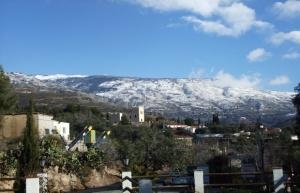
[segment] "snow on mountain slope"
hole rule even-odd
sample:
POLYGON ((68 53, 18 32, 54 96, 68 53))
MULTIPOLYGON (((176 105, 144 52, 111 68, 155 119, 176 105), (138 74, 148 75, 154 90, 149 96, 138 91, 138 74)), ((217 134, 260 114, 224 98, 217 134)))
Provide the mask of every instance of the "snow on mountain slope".
POLYGON ((117 104, 121 101, 133 106, 140 105, 144 105, 147 110, 171 116, 192 116, 195 118, 201 115, 203 117, 210 117, 212 112, 217 112, 226 119, 235 120, 242 116, 246 116, 250 119, 255 120, 259 114, 269 120, 282 119, 288 114, 295 113, 291 100, 294 93, 258 90, 254 88, 235 88, 228 86, 224 83, 220 84, 217 80, 211 79, 172 79, 128 78, 104 76, 68 76, 64 75, 46 76, 30 76, 22 74, 10 73, 9 75, 13 83, 17 84, 24 83, 47 88, 48 87, 60 89, 69 89, 96 95, 98 100, 109 99, 109 101, 117 104))
POLYGON ((82 78, 87 76, 83 75, 68 75, 60 74, 56 74, 54 75, 38 75, 34 76, 36 79, 41 80, 55 80, 60 79, 75 78, 82 78))

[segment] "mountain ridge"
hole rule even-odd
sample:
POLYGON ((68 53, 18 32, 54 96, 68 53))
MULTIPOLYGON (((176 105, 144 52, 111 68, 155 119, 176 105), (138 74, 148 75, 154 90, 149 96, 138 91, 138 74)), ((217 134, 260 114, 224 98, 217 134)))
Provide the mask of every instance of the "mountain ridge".
POLYGON ((199 118, 205 120, 209 120, 213 113, 218 113, 222 119, 231 122, 237 122, 240 117, 245 117, 252 121, 254 121, 260 117, 268 124, 274 125, 278 122, 288 119, 295 111, 291 101, 294 92, 267 91, 250 88, 246 88, 226 86, 226 82, 219 82, 215 79, 177 78, 150 78, 128 77, 120 77, 105 75, 95 75, 91 76, 75 75, 64 75, 60 74, 56 80, 53 75, 50 75, 48 80, 44 74, 40 80, 35 75, 29 75, 18 73, 8 73, 13 84, 18 85, 24 85, 46 89, 70 90, 87 94, 95 100, 109 102, 118 105, 136 106, 140 105, 144 105, 147 111, 161 114, 170 117, 188 117, 199 118))

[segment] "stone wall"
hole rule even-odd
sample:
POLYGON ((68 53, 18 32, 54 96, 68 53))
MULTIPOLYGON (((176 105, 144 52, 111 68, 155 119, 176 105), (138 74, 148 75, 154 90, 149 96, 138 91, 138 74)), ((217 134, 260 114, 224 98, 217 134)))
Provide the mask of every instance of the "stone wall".
MULTIPOLYGON (((121 181, 119 177, 120 173, 114 169, 110 169, 106 168, 102 171, 91 170, 86 176, 80 177, 74 174, 72 174, 60 173, 58 167, 53 167, 55 168, 51 168, 47 169, 48 181, 48 189, 50 193, 73 192, 71 191, 82 190, 88 188, 92 188, 105 186, 113 184, 121 181)), ((0 189, 12 189, 13 187, 14 181, 0 181, 0 189)), ((14 193, 12 192, 3 192, 6 193, 14 193)))

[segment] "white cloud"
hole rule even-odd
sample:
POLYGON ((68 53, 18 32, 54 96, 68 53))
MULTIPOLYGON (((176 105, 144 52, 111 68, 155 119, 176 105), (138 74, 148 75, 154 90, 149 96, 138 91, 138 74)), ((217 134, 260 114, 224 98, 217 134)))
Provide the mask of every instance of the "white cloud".
POLYGON ((195 15, 182 17, 187 23, 192 24, 195 30, 200 31, 200 30, 207 33, 213 33, 222 36, 229 36, 236 37, 241 35, 253 28, 258 28, 262 29, 267 28, 273 26, 267 22, 261 21, 256 19, 256 15, 255 11, 237 0, 134 0, 130 2, 136 3, 145 7, 150 8, 161 11, 183 11, 195 15))
POLYGON ((284 2, 277 2, 273 4, 273 10, 280 16, 278 17, 285 18, 290 18, 295 17, 300 15, 300 1, 298 0, 288 0, 284 2))
POLYGON ((274 79, 270 80, 269 84, 270 83, 272 85, 281 85, 288 84, 290 81, 288 77, 284 75, 280 75, 282 76, 275 77, 274 79))
POLYGON ((270 55, 271 57, 271 53, 266 51, 266 50, 262 48, 258 48, 253 50, 247 55, 247 59, 251 62, 262 61, 269 57, 270 55))
POLYGON ((132 2, 134 2, 148 8, 151 8, 162 11, 186 11, 201 15, 206 17, 210 16, 218 9, 219 5, 222 1, 223 0, 135 0, 132 2))
POLYGON ((285 59, 296 59, 300 58, 300 53, 298 52, 291 52, 284 54, 282 57, 285 59))
POLYGON ((223 71, 219 71, 214 78, 214 83, 222 87, 228 87, 247 88, 253 88, 258 87, 261 81, 260 77, 261 76, 257 74, 249 75, 242 75, 241 77, 237 78, 230 74, 223 71))
POLYGON ((198 69, 193 69, 189 76, 189 78, 203 78, 204 72, 205 74, 205 69, 203 68, 196 68, 198 69))
POLYGON ((271 42, 274 44, 281 44, 287 41, 294 42, 292 43, 300 44, 300 31, 289 31, 291 32, 283 33, 285 32, 281 32, 274 34, 271 38, 271 42))

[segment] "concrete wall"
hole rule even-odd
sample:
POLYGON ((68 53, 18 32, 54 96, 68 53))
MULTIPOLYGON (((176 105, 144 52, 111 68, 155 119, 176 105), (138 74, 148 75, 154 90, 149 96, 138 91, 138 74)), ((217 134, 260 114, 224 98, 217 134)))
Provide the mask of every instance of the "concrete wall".
MULTIPOLYGON (((42 137, 49 134, 60 134, 67 140, 69 140, 69 133, 70 135, 69 126, 70 128, 69 123, 55 121, 52 116, 40 114, 34 114, 33 117, 34 122, 34 126, 39 130, 39 136, 42 137)), ((27 117, 24 113, 20 115, 7 115, 3 116, 3 117, 0 129, 0 140, 2 139, 13 140, 21 137, 26 126, 27 117)))
POLYGON ((23 131, 26 125, 26 121, 27 119, 26 115, 5 115, 3 117, 0 129, 0 139, 16 139, 22 136, 23 135, 23 131))

